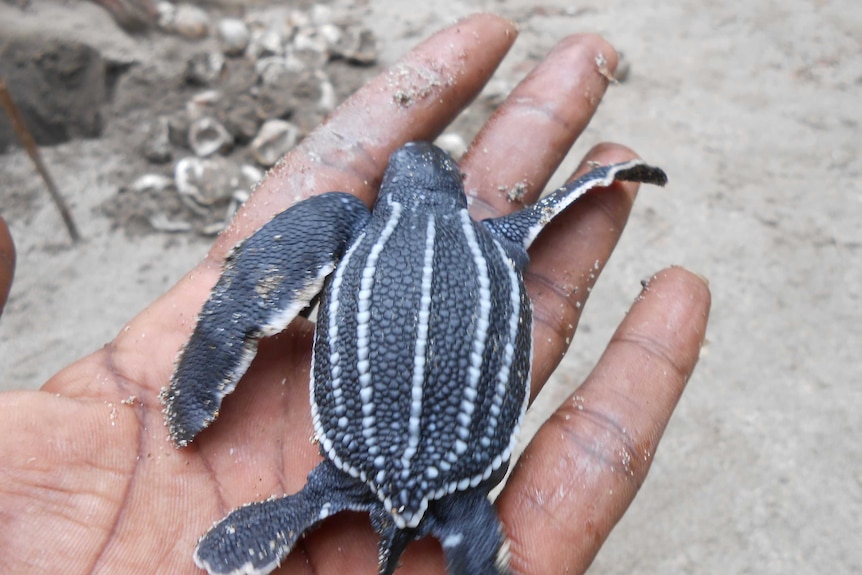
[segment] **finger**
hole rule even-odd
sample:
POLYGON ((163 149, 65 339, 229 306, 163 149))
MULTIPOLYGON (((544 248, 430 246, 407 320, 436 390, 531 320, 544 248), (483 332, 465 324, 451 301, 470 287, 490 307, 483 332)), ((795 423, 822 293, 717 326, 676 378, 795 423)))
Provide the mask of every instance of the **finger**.
POLYGON ((708 288, 701 278, 678 267, 658 273, 645 287, 614 336, 602 358, 585 383, 544 424, 522 457, 498 502, 511 542, 513 570, 524 575, 551 573, 583 573, 643 483, 664 428, 694 368, 705 333, 710 297, 708 288))
POLYGON ((414 139, 433 139, 481 89, 514 41, 516 30, 511 22, 493 15, 478 14, 461 21, 431 37, 363 88, 337 109, 327 121, 310 135, 276 167, 268 175, 211 250, 209 257, 165 296, 127 325, 109 350, 114 369, 125 370, 119 375, 132 382, 146 382, 151 391, 157 391, 169 378, 177 351, 192 329, 196 315, 218 275, 224 255, 235 244, 292 203, 314 194, 336 190, 354 193, 370 204, 391 152, 406 141, 414 139))
POLYGON ((14 274, 16 256, 14 243, 5 220, 0 216, 0 315, 3 312, 11 286, 14 274))
MULTIPOLYGON (((525 274, 525 282, 533 304, 533 327, 534 356, 532 368, 532 393, 536 395, 565 354, 578 323, 584 306, 591 290, 620 237, 631 210, 639 186, 636 182, 618 182, 606 188, 597 188, 590 191, 552 221, 537 238, 530 250, 530 263, 525 274)), ((577 177, 589 170, 589 162, 597 162, 603 165, 630 160, 636 156, 632 151, 618 145, 604 144, 591 149, 573 176, 577 177)))
POLYGON ((500 216, 518 209, 522 202, 530 203, 539 196, 551 176, 592 117, 609 83, 598 69, 597 59, 603 59, 612 70, 618 57, 612 46, 597 35, 574 35, 560 42, 536 68, 518 85, 477 136, 461 163, 466 174, 465 189, 475 198, 471 210, 477 219, 500 216))

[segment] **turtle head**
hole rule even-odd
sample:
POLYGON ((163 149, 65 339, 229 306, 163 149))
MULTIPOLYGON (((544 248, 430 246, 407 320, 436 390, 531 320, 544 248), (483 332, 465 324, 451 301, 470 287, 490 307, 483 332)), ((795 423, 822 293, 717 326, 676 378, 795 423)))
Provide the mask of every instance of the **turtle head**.
POLYGON ((389 195, 391 200, 408 205, 444 205, 459 208, 467 208, 466 198, 464 194, 461 173, 457 164, 446 152, 428 142, 409 142, 392 154, 381 186, 379 199, 389 195))

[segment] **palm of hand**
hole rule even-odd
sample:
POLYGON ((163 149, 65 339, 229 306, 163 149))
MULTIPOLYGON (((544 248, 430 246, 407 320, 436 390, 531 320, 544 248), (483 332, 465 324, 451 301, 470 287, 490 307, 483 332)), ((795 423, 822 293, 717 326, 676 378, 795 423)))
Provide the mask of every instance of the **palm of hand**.
MULTIPOLYGON (((214 425, 189 448, 178 451, 169 443, 157 394, 170 377, 176 353, 191 331, 196 313, 217 277, 221 259, 231 246, 299 197, 331 190, 349 190, 369 201, 390 152, 405 140, 433 138, 477 92, 515 38, 510 24, 494 17, 476 15, 426 41, 396 66, 426 82, 429 74, 456 80, 434 83, 433 96, 393 113, 393 94, 399 87, 387 73, 359 93, 269 176, 214 247, 208 259, 129 324, 110 345, 64 370, 37 392, 11 392, 0 398, 0 572, 130 573, 198 573, 190 558, 198 537, 237 504, 299 490, 320 456, 312 437, 308 398, 308 372, 313 325, 298 319, 285 333, 263 342, 258 357, 214 425)), ((678 268, 659 274, 626 318, 593 375, 538 433, 497 503, 510 540, 513 570, 522 574, 585 570, 643 481, 661 432, 694 365, 705 328, 709 294, 701 280, 678 268)), ((528 182, 528 198, 534 198, 592 114, 598 98, 576 99, 575 95, 602 93, 606 80, 594 70, 597 53, 613 62, 613 49, 596 37, 575 37, 560 45, 489 122, 462 163, 467 190, 482 190, 472 206, 478 218, 513 210, 496 191, 500 182, 528 182)), ((616 184, 551 226, 534 247, 526 280, 535 309, 533 393, 542 387, 564 351, 581 311, 575 302, 594 279, 579 272, 607 260, 633 200, 635 186, 616 184)), ((282 568, 284 572, 376 573, 376 537, 365 517, 342 513, 299 543, 282 568)), ((411 546, 403 558, 403 573, 443 573, 442 555, 436 542, 425 539, 411 546)), ((605 162, 626 160, 632 154, 617 146, 596 148, 587 159, 605 162)))

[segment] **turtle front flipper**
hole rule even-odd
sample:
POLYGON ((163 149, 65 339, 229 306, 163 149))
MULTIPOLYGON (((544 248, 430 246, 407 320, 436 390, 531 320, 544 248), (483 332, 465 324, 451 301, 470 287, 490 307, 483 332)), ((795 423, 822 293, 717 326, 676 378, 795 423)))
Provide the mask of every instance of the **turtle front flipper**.
POLYGON ((356 232, 363 227, 370 217, 369 211, 359 199, 346 193, 331 192, 305 200, 277 215, 254 234, 234 248, 227 257, 222 274, 202 310, 191 338, 181 353, 169 386, 163 392, 162 397, 171 437, 178 446, 185 446, 217 417, 223 398, 233 391, 255 355, 259 338, 279 332, 308 307, 321 290, 325 279, 333 270, 356 232))
POLYGON ((495 510, 484 489, 474 489, 466 491, 453 493, 434 503, 430 509, 427 520, 429 533, 440 541, 444 553, 448 574, 453 575, 504 575, 509 573, 507 550, 504 532, 495 510))
POLYGON ((323 461, 309 474, 306 486, 296 494, 249 504, 236 509, 212 527, 199 542, 194 554, 194 562, 211 575, 237 574, 264 575, 276 569, 291 550, 297 540, 317 524, 332 515, 344 510, 369 511, 380 504, 370 493, 365 485, 340 471, 330 461, 323 461))
POLYGON ((640 182, 664 186, 667 182, 667 177, 664 171, 659 168, 647 165, 642 160, 637 159, 627 162, 599 167, 555 190, 533 205, 512 214, 503 217, 484 220, 481 222, 496 236, 505 238, 526 250, 545 226, 554 218, 580 197, 592 188, 610 186, 615 180, 640 182))

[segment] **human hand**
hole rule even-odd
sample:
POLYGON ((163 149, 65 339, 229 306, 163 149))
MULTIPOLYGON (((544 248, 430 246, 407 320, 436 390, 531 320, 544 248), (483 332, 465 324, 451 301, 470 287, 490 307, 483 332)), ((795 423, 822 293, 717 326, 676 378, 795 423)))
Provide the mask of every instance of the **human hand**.
MULTIPOLYGON (((259 353, 235 394, 226 399, 218 421, 187 448, 177 451, 168 440, 158 395, 169 380, 177 352, 190 335, 196 315, 217 278, 226 252, 274 215, 300 199, 331 190, 350 191, 370 204, 390 153, 407 140, 432 140, 481 89, 513 41, 516 33, 510 22, 483 14, 466 19, 432 37, 348 101, 269 174, 202 262, 170 291, 127 324, 113 342, 55 375, 41 390, 0 394, 0 572, 18 573, 62 571, 66 573, 199 573, 190 558, 198 538, 217 520, 239 504, 299 490, 320 458, 312 437, 308 382, 313 324, 299 319, 281 334, 261 342, 259 353), (409 104, 396 96, 411 93, 409 104)), ((541 574, 584 571, 642 484, 662 432, 697 359, 706 324, 710 294, 701 279, 676 267, 655 275, 627 315, 591 376, 540 430, 514 470, 496 505, 510 541, 512 571, 541 574)), ((512 95, 486 125, 461 163, 467 191, 476 191, 471 211, 477 220, 518 209, 497 188, 527 182, 525 201, 533 201, 595 110, 607 81, 596 69, 596 56, 602 54, 612 70, 617 58, 612 48, 596 36, 566 38, 512 95)), ((551 224, 533 245, 526 280, 534 306, 533 394, 537 393, 563 355, 582 309, 574 304, 596 279, 589 273, 595 261, 607 261, 632 205, 637 185, 620 183, 589 194, 551 224)), ((278 572, 377 573, 376 535, 364 516, 345 513, 331 519, 299 543, 278 572)), ((443 573, 443 557, 435 540, 421 540, 406 550, 399 573, 443 573)), ((626 148, 604 144, 592 150, 585 161, 618 162, 634 157, 626 148)))

